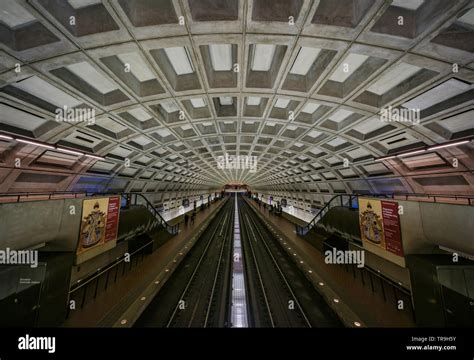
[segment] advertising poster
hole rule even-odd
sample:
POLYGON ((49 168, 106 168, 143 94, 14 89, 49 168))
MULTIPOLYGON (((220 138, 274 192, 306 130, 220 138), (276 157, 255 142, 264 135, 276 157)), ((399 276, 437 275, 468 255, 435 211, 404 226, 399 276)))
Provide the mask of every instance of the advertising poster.
POLYGON ((80 230, 78 246, 76 254, 80 255, 91 250, 100 248, 107 244, 107 249, 115 246, 117 238, 118 225, 120 208, 120 196, 112 197, 88 199, 83 200, 83 204, 80 230))
POLYGON ((402 245, 400 228, 400 224, 398 210, 398 203, 389 201, 381 201, 383 224, 385 242, 385 246, 386 250, 396 255, 400 256, 404 256, 402 245))
POLYGON ((359 220, 361 232, 361 238, 363 243, 367 243, 367 242, 383 249, 385 249, 385 244, 383 227, 383 223, 381 202, 377 200, 359 199, 359 220))
POLYGON ((398 203, 393 201, 384 201, 373 199, 367 199, 359 198, 359 221, 362 241, 365 248, 372 251, 374 247, 398 256, 404 257, 401 238, 400 224, 398 210, 398 203))

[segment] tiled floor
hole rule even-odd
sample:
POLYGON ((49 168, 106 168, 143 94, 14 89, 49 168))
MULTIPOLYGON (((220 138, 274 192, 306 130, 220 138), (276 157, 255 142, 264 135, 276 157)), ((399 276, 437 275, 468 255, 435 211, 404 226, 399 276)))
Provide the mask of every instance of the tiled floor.
POLYGON ((97 326, 106 315, 114 309, 127 294, 134 292, 148 284, 148 279, 154 277, 161 272, 171 259, 173 259, 182 247, 197 231, 202 224, 215 210, 223 201, 219 201, 212 204, 210 208, 197 212, 194 225, 190 220, 187 226, 182 222, 180 225, 180 230, 179 234, 175 236, 150 255, 146 256, 142 262, 128 272, 117 282, 108 286, 106 290, 99 293, 95 299, 89 302, 81 309, 72 310, 63 325, 66 327, 92 327, 97 326))
POLYGON ((385 291, 386 300, 384 300, 382 289, 379 282, 374 278, 374 286, 375 292, 372 292, 369 283, 369 279, 365 278, 365 286, 362 281, 360 271, 353 273, 351 268, 348 272, 343 265, 329 265, 324 262, 324 255, 305 240, 296 235, 295 229, 295 225, 283 217, 274 215, 269 212, 268 208, 259 207, 253 200, 249 202, 256 207, 266 219, 277 228, 306 263, 310 265, 313 269, 324 281, 331 289, 337 293, 341 302, 345 302, 363 321, 365 325, 373 327, 410 327, 415 325, 409 310, 401 311, 397 310, 396 305, 397 298, 393 292, 385 291))

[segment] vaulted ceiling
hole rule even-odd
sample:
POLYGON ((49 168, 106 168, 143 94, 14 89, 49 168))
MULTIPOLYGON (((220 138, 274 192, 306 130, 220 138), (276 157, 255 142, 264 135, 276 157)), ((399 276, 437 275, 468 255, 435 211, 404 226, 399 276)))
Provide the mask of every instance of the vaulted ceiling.
POLYGON ((472 139, 474 135, 474 1, 414 0, 110 0, 3 0, 0 11, 0 135, 0 192, 43 190, 115 190, 154 191, 216 188, 228 183, 245 183, 257 189, 321 192, 401 192, 474 193, 474 167, 473 142, 430 150, 434 145, 472 139), (216 160, 223 155, 257 156, 257 169, 220 169, 216 160), (419 121, 383 121, 380 112, 390 106, 398 110, 419 110, 419 121), (65 105, 68 109, 89 111, 94 117, 81 120, 55 116, 65 105))

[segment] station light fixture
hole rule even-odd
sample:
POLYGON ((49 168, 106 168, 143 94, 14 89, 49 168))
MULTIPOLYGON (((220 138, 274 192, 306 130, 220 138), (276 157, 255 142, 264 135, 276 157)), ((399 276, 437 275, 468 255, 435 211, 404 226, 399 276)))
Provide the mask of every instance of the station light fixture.
POLYGON ((473 138, 462 140, 461 140, 453 142, 450 142, 442 144, 430 146, 415 150, 412 150, 388 156, 384 156, 376 159, 374 161, 376 162, 389 160, 391 159, 405 157, 423 153, 440 149, 467 144, 473 140, 473 138))
POLYGON ((87 157, 92 158, 99 160, 104 160, 104 157, 92 154, 85 153, 74 149, 70 149, 62 147, 55 146, 45 143, 18 137, 13 137, 8 135, 0 134, 0 139, 3 139, 11 141, 17 141, 17 142, 40 147, 64 153, 87 157))
POLYGON ((410 152, 398 154, 397 157, 402 157, 409 156, 422 153, 426 151, 426 149, 422 149, 420 150, 410 151, 410 152))
POLYGON ((57 146, 56 150, 66 153, 76 155, 83 156, 84 154, 84 153, 77 151, 61 148, 58 148, 57 146))
POLYGON ((383 161, 393 159, 397 157, 395 156, 384 156, 386 157, 382 157, 374 160, 376 161, 375 162, 383 161))
POLYGON ((54 150, 55 149, 53 146, 46 144, 38 142, 22 139, 17 139, 19 138, 15 139, 18 142, 23 143, 40 147, 44 147, 45 148, 54 150))
POLYGON ((99 160, 103 160, 105 159, 104 157, 90 154, 85 154, 85 156, 91 158, 99 160))
POLYGON ((433 146, 428 148, 429 151, 433 150, 437 150, 442 148, 446 148, 448 147, 461 145, 469 143, 472 140, 462 140, 464 141, 459 141, 452 143, 445 144, 433 146))

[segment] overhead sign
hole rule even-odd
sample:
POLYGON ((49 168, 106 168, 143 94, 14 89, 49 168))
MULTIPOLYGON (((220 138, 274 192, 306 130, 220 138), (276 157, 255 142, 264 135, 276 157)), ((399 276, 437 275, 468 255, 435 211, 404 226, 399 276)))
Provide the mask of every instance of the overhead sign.
POLYGON ((374 199, 369 199, 359 198, 359 218, 361 237, 364 247, 370 250, 377 248, 395 255, 402 257, 404 256, 401 237, 399 214, 398 213, 398 203, 393 201, 386 201, 374 199))
POLYGON ((120 196, 112 196, 112 197, 88 199, 83 200, 81 223, 78 246, 76 253, 78 257, 86 253, 91 253, 90 256, 83 257, 77 263, 84 261, 96 255, 113 247, 115 247, 118 233, 118 227, 120 208, 120 196))

